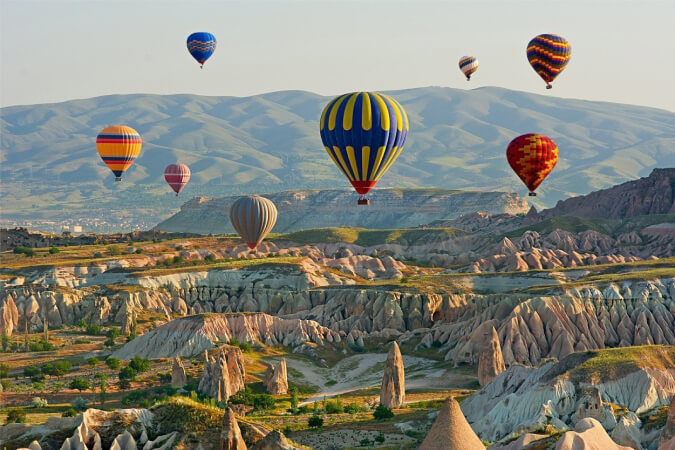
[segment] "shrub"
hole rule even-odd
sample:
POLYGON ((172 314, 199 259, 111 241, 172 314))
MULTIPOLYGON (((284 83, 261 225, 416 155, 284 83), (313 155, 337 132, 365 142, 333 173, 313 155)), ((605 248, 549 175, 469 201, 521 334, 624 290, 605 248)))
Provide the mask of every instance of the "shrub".
POLYGON ((125 367, 120 371, 118 376, 120 380, 134 380, 137 374, 137 372, 134 368, 129 365, 125 367))
POLYGON ((129 366, 138 373, 144 373, 150 369, 150 364, 148 358, 141 358, 140 356, 136 356, 130 361, 129 366))
POLYGON ((210 262, 215 262, 216 260, 216 259, 215 255, 211 254, 209 254, 204 257, 204 259, 205 261, 210 262))
POLYGON ((308 420, 308 425, 309 427, 318 428, 323 426, 324 420, 323 418, 317 415, 312 415, 308 420))
POLYGON ((117 327, 111 327, 106 333, 106 335, 108 338, 115 339, 119 337, 121 333, 120 334, 120 329, 117 327))
POLYGON ((118 383, 118 386, 120 390, 125 390, 130 388, 131 384, 130 380, 126 379, 120 379, 118 383))
POLYGON ((51 376, 56 374, 56 370, 53 364, 49 363, 44 363, 40 368, 42 374, 51 376))
POLYGON ((77 415, 77 411, 73 407, 69 408, 62 413, 62 417, 74 417, 77 415))
POLYGON ((13 423, 26 423, 26 412, 21 408, 13 408, 8 411, 7 415, 6 424, 13 423))
POLYGON ((111 338, 107 338, 104 342, 104 346, 109 347, 113 347, 115 344, 115 340, 111 338))
POLYGON ((29 257, 34 257, 36 253, 34 249, 33 248, 18 246, 13 249, 14 254, 23 254, 29 257))
POLYGON ((379 443, 384 443, 385 439, 384 435, 381 433, 375 437, 375 441, 379 443))
POLYGON ((111 256, 117 256, 121 254, 120 248, 115 245, 110 245, 108 248, 108 254, 111 256))
POLYGON ((371 446, 372 442, 367 438, 365 438, 360 441, 360 446, 365 447, 371 446))
POLYGON ((0 364, 0 378, 5 378, 9 376, 9 367, 7 364, 1 363, 0 364))
POLYGON ((358 404, 354 403, 350 403, 344 406, 344 413, 355 414, 362 410, 361 409, 358 404))
POLYGON ((137 254, 142 254, 143 252, 144 251, 140 248, 137 248, 134 253, 137 254))
POLYGON ((33 377, 39 374, 39 370, 37 367, 33 366, 28 366, 24 368, 23 373, 25 377, 33 377))
POLYGON ((53 246, 51 248, 50 246, 49 253, 52 254, 56 254, 60 253, 60 251, 57 247, 53 246))
POLYGON ((341 402, 335 401, 327 401, 326 404, 325 408, 325 412, 329 414, 335 414, 342 413, 343 409, 341 405, 341 402))
POLYGON ((54 375, 59 376, 65 375, 66 374, 70 371, 71 367, 71 363, 69 361, 65 360, 58 360, 53 363, 53 364, 55 371, 54 375))
POLYGON ((103 257, 102 253, 98 252, 96 252, 93 254, 93 258, 101 258, 103 257))
POLYGON ((4 379, 0 381, 0 385, 2 386, 3 390, 3 391, 7 391, 13 388, 13 383, 8 379, 4 379))
POLYGON ((78 411, 86 410, 88 405, 88 403, 85 399, 81 397, 77 397, 71 401, 71 404, 74 409, 78 411))
POLYGON ((385 406, 381 405, 379 405, 375 410, 373 413, 374 418, 378 420, 381 420, 390 418, 394 417, 394 414, 391 409, 385 406))
POLYGON ((87 364, 92 367, 96 366, 99 362, 98 358, 95 357, 91 357, 87 359, 87 364))
POLYGON ((48 402, 46 399, 39 397, 33 397, 31 403, 32 407, 37 408, 44 408, 48 406, 48 402))
POLYGON ((120 369, 119 368, 121 364, 119 359, 114 357, 110 357, 105 360, 106 365, 111 369, 114 370, 120 369))
POLYGON ((94 324, 87 324, 86 327, 86 332, 87 334, 96 336, 100 335, 102 331, 102 327, 100 325, 94 324))
POLYGON ((71 380, 69 387, 71 389, 76 389, 81 392, 84 390, 90 389, 90 381, 79 377, 76 377, 71 380))
POLYGON ((30 350, 33 352, 49 351, 54 349, 54 345, 44 340, 40 340, 42 341, 32 342, 30 344, 30 350))

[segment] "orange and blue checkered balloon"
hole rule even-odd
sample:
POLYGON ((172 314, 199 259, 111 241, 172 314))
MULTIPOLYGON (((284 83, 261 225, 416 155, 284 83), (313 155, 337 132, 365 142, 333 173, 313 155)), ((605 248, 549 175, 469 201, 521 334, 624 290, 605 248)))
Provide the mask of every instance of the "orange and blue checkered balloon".
POLYGON ((403 107, 390 96, 374 92, 355 92, 336 97, 324 109, 320 119, 320 134, 326 151, 333 161, 348 179, 359 194, 364 195, 368 193, 399 156, 402 151, 409 129, 408 117, 403 107))
POLYGON ((558 158, 558 148, 554 142, 549 138, 543 135, 537 134, 525 134, 516 138, 509 143, 506 153, 507 159, 510 165, 514 171, 524 183, 530 191, 529 195, 534 196, 534 191, 543 181, 556 165, 558 158))
POLYGON ((563 37, 552 34, 541 34, 532 39, 527 46, 527 57, 531 66, 547 84, 547 90, 552 87, 550 83, 562 72, 568 63, 571 57, 571 47, 568 41, 563 37))
POLYGON ((107 166, 114 174, 117 181, 121 181, 121 176, 133 163, 140 153, 142 145, 142 139, 138 132, 132 128, 127 126, 118 125, 114 126, 110 126, 102 130, 97 137, 96 144, 99 155, 107 166))

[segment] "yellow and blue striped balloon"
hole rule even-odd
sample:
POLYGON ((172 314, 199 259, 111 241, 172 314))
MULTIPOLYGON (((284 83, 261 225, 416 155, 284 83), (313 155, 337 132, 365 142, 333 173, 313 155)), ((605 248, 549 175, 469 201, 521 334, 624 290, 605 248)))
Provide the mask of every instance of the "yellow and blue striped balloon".
POLYGON ((401 153, 409 130, 409 120, 404 108, 394 99, 386 95, 374 92, 355 92, 336 97, 324 108, 320 121, 320 133, 325 149, 333 161, 349 180, 357 192, 363 196, 371 190, 382 176, 391 166, 401 153))
POLYGON ((119 125, 110 126, 102 130, 97 137, 96 144, 99 155, 110 170, 114 173, 116 181, 121 181, 121 176, 133 163, 140 153, 142 145, 142 139, 138 132, 131 127, 119 125))

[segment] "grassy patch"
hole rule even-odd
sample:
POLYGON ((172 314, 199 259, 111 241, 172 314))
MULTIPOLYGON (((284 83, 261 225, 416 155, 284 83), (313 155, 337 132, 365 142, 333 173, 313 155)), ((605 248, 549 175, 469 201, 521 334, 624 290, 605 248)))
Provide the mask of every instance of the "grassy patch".
POLYGON ((170 268, 155 268, 133 272, 132 275, 137 276, 160 276, 169 274, 222 269, 236 269, 254 267, 259 267, 269 265, 295 265, 303 259, 302 257, 269 257, 265 258, 246 259, 225 261, 218 261, 212 264, 202 264, 189 266, 170 268))
POLYGON ((302 244, 321 243, 351 243, 363 246, 369 246, 400 243, 406 245, 412 245, 426 243, 430 241, 444 241, 467 233, 461 230, 452 228, 401 229, 394 229, 372 230, 361 228, 348 228, 335 227, 305 230, 275 236, 274 240, 286 240, 302 244))

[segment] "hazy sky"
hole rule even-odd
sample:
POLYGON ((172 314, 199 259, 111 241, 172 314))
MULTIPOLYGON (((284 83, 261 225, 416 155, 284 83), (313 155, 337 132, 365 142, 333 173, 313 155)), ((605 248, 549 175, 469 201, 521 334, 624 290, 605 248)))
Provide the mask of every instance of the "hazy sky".
POLYGON ((241 1, 97 0, 0 0, 0 106, 41 103, 121 93, 185 93, 241 96, 279 90, 300 89, 328 95, 357 90, 386 90, 435 85, 469 89, 489 85, 550 95, 653 106, 675 111, 675 1, 522 1, 488 0, 457 1, 393 0, 245 0, 241 1), (574 52, 570 63, 549 92, 528 64, 524 53, 527 42, 538 33, 558 33, 570 41, 574 52), (217 51, 202 71, 185 49, 186 36, 195 31, 211 31, 218 39, 217 51), (459 72, 457 62, 464 53, 476 55, 481 65, 469 84, 459 72))

